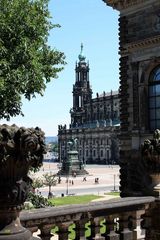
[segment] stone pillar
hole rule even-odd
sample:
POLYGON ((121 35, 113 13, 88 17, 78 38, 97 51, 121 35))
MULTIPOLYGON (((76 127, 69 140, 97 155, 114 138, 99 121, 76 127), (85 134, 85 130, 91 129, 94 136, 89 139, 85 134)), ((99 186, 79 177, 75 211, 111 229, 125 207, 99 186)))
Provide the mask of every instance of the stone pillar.
POLYGON ((157 198, 155 202, 152 206, 152 207, 148 209, 147 214, 147 215, 149 218, 148 228, 146 228, 147 236, 148 237, 147 240, 154 239, 160 239, 160 198, 157 198), (153 238, 148 238, 151 236, 153 238))
POLYGON ((55 227, 54 226, 53 224, 51 225, 44 225, 41 227, 40 228, 41 233, 37 236, 41 237, 42 240, 51 240, 53 236, 51 233, 51 229, 55 227))
POLYGON ((129 230, 129 216, 131 216, 128 212, 124 212, 126 213, 120 214, 118 222, 119 222, 119 228, 118 233, 119 231, 120 235, 121 240, 132 240, 133 238, 133 234, 131 230, 129 230))
POLYGON ((116 224, 115 219, 116 219, 114 215, 110 215, 110 216, 105 217, 106 223, 106 233, 102 235, 104 236, 106 240, 120 240, 120 236, 117 232, 116 234, 116 224))
POLYGON ((68 240, 68 236, 70 232, 69 230, 69 226, 74 222, 69 222, 65 223, 60 223, 57 225, 59 229, 57 233, 58 235, 58 239, 60 240, 64 239, 62 240, 68 240))
POLYGON ((135 211, 132 215, 133 229, 133 240, 145 240, 146 232, 145 234, 145 229, 142 229, 141 224, 142 220, 143 220, 141 216, 145 214, 145 210, 139 210, 135 211))
POLYGON ((93 240, 100 239, 101 239, 101 240, 106 238, 102 236, 101 235, 100 230, 101 228, 100 221, 102 221, 102 219, 98 217, 98 218, 91 219, 90 222, 91 222, 89 228, 90 226, 91 232, 91 236, 87 237, 87 240, 93 240))
POLYGON ((76 237, 75 240, 86 240, 85 236, 86 228, 86 223, 90 222, 89 221, 88 219, 82 219, 78 221, 75 221, 76 228, 75 226, 76 237))

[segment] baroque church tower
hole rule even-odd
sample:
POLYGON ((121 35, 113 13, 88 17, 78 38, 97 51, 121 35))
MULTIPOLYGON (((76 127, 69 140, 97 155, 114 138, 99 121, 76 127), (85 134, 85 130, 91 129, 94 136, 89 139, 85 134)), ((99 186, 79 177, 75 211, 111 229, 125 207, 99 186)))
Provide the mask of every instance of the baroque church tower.
POLYGON ((73 107, 70 112, 71 114, 71 123, 72 127, 75 127, 81 125, 86 121, 85 116, 85 110, 84 105, 87 103, 91 102, 92 96, 92 92, 89 81, 89 63, 86 63, 85 59, 87 58, 83 55, 83 44, 81 44, 81 51, 78 57, 79 59, 78 63, 76 63, 75 72, 75 83, 73 86, 73 107))
POLYGON ((108 93, 104 91, 101 95, 97 93, 95 98, 92 98, 92 90, 90 85, 89 76, 89 64, 86 59, 83 53, 83 44, 81 44, 81 50, 75 68, 75 82, 73 85, 73 105, 70 111, 71 119, 71 123, 68 129, 66 125, 58 125, 58 132, 59 160, 62 164, 62 166, 65 166, 68 155, 69 148, 67 143, 72 139, 77 139, 77 145, 78 155, 80 166, 87 163, 100 164, 110 164, 117 163, 119 159, 119 143, 117 135, 119 132, 119 96, 118 91, 112 91, 108 93))

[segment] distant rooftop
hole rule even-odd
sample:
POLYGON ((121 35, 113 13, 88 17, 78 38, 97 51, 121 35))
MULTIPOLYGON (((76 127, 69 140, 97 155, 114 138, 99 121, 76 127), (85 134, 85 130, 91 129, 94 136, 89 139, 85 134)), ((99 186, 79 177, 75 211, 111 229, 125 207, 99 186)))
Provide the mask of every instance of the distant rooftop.
MULTIPOLYGON (((111 91, 109 92, 103 92, 103 93, 99 94, 99 97, 103 97, 104 95, 104 93, 105 93, 105 96, 110 96, 111 95, 111 91)), ((119 93, 119 91, 115 90, 117 91, 112 91, 112 95, 118 95, 119 93)))

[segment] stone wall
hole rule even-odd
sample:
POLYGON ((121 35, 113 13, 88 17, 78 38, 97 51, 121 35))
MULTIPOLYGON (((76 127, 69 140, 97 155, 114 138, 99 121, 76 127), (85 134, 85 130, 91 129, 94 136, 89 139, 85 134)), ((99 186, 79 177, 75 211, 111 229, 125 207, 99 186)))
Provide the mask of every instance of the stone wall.
POLYGON ((160 5, 159 0, 130 0, 122 1, 104 0, 108 5, 120 11, 119 26, 119 49, 121 57, 120 58, 120 119, 121 123, 120 144, 121 147, 120 152, 121 178, 121 196, 129 196, 146 195, 150 193, 151 180, 147 172, 141 162, 140 146, 146 138, 151 138, 152 134, 149 122, 148 91, 149 81, 149 77, 153 69, 160 64, 160 5))

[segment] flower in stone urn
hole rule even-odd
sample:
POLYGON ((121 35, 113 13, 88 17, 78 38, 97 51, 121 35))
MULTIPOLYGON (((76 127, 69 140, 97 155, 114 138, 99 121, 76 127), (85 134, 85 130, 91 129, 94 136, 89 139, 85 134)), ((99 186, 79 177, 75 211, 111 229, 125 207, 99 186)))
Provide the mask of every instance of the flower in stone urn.
POLYGON ((153 139, 146 139, 143 144, 142 143, 141 150, 142 158, 144 159, 145 163, 146 166, 150 173, 160 173, 160 130, 158 129, 156 129, 153 135, 153 139))
POLYGON ((28 172, 31 168, 35 169, 41 166, 43 159, 43 155, 45 152, 44 134, 40 128, 25 128, 23 127, 19 128, 15 125, 10 126, 6 125, 0 125, 0 167, 1 171, 0 178, 0 208, 7 207, 8 209, 8 206, 13 207, 20 206, 26 199, 30 185, 32 181, 28 176, 28 172))
POLYGON ((145 167, 152 179, 152 184, 154 188, 154 190, 160 192, 160 130, 158 129, 154 130, 153 139, 146 139, 143 144, 142 143, 141 150, 142 160, 145 167))

